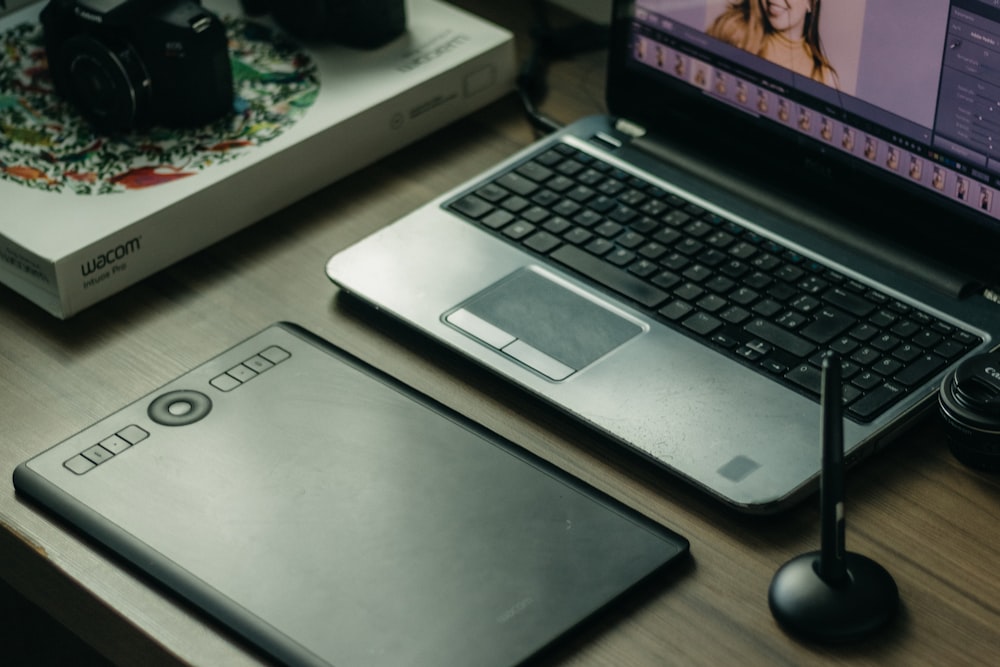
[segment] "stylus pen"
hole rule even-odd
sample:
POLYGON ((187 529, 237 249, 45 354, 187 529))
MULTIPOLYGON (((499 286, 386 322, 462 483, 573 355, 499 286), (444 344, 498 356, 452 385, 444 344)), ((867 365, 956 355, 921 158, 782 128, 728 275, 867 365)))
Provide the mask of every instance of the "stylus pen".
POLYGON ((831 353, 823 357, 821 387, 821 418, 822 458, 820 488, 821 504, 821 546, 818 575, 830 586, 839 586, 847 583, 848 575, 845 558, 844 473, 843 414, 840 359, 836 354, 831 353))

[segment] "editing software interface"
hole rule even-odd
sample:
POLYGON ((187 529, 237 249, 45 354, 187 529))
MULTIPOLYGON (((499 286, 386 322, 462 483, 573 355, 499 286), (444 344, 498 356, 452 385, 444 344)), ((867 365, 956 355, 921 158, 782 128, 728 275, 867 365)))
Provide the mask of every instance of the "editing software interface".
POLYGON ((969 207, 1000 221, 1000 0, 837 0, 820 4, 806 0, 636 0, 632 55, 637 66, 650 67, 700 89, 707 95, 759 117, 763 117, 969 207))

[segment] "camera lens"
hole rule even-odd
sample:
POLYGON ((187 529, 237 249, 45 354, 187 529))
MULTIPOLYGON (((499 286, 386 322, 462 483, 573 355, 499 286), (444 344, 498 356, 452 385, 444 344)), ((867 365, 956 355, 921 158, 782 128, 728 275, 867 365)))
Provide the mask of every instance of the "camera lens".
POLYGON ((101 130, 129 130, 142 123, 148 112, 150 93, 149 81, 141 62, 133 50, 126 45, 116 46, 113 51, 109 46, 86 35, 80 35, 69 40, 65 46, 68 80, 71 87, 70 96, 83 114, 101 130))

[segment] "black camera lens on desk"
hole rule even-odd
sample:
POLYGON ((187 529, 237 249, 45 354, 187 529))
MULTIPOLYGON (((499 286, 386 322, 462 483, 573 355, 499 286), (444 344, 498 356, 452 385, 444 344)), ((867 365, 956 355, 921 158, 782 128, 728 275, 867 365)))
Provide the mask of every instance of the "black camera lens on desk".
POLYGON ((1000 472, 1000 348, 990 353, 976 356, 963 362, 943 379, 939 393, 939 411, 948 429, 948 444, 951 451, 959 461, 975 469, 995 473, 1000 472))
POLYGON ((46 51, 56 92, 69 101, 100 131, 122 132, 157 124, 178 127, 201 125, 218 119, 233 111, 233 81, 225 28, 220 20, 194 0, 160 0, 153 2, 142 0, 52 0, 41 12, 46 51))

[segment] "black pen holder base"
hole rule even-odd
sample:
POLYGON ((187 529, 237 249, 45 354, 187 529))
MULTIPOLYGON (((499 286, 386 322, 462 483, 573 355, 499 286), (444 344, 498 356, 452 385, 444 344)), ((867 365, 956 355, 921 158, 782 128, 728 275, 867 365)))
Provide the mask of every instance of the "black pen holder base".
POLYGON ((772 613, 779 624, 789 634, 805 640, 826 643, 841 643, 863 639, 885 626, 895 615, 899 601, 898 589, 891 575, 879 564, 864 556, 852 553, 846 553, 848 580, 841 586, 832 586, 822 579, 818 572, 819 552, 811 552, 792 559, 776 572, 769 590, 769 605, 772 613))

